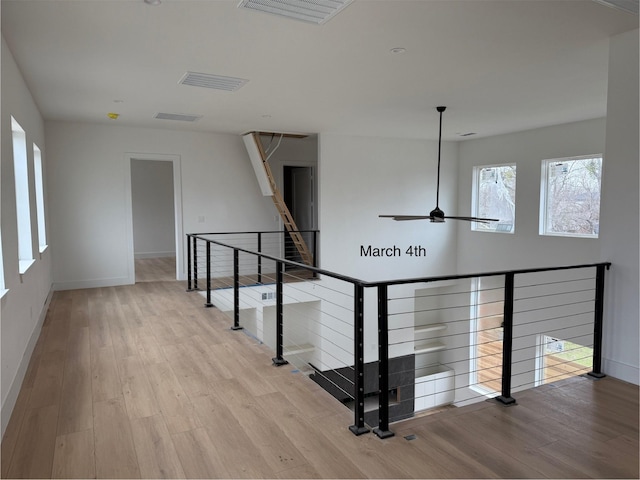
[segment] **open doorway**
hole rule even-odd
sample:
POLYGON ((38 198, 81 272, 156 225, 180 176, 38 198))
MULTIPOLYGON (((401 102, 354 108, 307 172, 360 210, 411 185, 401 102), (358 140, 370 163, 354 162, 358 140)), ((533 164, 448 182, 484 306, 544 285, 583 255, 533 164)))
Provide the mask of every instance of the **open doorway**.
MULTIPOLYGON (((283 198, 299 230, 303 231, 302 236, 310 250, 314 252, 314 237, 312 232, 305 230, 313 230, 315 222, 314 207, 314 190, 313 167, 309 166, 297 166, 283 165, 283 198)), ((303 263, 301 256, 289 235, 285 235, 285 259, 303 263)))
POLYGON ((172 281, 176 279, 176 224, 176 214, 174 166, 173 161, 142 158, 130 158, 131 186, 131 200, 133 257, 134 263, 133 274, 135 283, 154 281, 172 281))

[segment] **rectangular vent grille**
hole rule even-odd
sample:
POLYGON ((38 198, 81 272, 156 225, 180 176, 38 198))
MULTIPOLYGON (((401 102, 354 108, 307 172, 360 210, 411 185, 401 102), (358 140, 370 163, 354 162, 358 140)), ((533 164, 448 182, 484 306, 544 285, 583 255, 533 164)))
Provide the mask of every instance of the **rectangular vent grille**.
POLYGON ((245 79, 210 74, 193 72, 187 72, 178 83, 203 88, 207 88, 231 92, 237 90, 249 81, 245 79))
POLYGON ((325 23, 350 4, 353 0, 242 0, 237 8, 244 8, 264 12, 314 24, 321 24, 325 23))
POLYGON ((190 122, 194 122, 202 118, 202 116, 167 113, 158 113, 153 117, 157 119, 168 120, 181 121, 190 122))

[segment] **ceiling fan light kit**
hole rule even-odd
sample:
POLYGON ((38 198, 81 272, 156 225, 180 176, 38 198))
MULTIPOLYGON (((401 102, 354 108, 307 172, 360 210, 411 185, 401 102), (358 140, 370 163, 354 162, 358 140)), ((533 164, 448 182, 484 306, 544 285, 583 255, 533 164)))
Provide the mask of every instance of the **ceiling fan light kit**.
POLYGON ((396 221, 424 220, 428 219, 433 223, 444 223, 446 219, 460 220, 484 223, 497 222, 500 220, 496 219, 474 217, 450 216, 445 215, 444 211, 439 208, 439 194, 440 176, 442 132, 442 115, 446 108, 445 106, 439 106, 435 108, 440 114, 439 123, 438 156, 437 171, 436 207, 427 215, 379 215, 380 218, 390 218, 396 221))

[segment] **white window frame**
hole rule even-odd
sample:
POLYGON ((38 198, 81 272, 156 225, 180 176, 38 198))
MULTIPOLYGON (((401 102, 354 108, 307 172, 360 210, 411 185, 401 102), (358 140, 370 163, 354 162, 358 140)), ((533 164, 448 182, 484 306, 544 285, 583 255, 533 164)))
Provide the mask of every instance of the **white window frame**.
POLYGON ((587 234, 560 232, 554 232, 549 230, 548 225, 547 211, 548 205, 548 184, 549 166, 555 163, 567 162, 600 158, 603 170, 604 166, 604 156, 601 154, 586 155, 542 160, 541 165, 540 192, 539 225, 539 235, 544 236, 569 237, 576 238, 598 238, 599 234, 587 234))
POLYGON ((35 187, 36 201, 38 233, 39 252, 42 253, 47 249, 46 218, 45 207, 43 170, 42 153, 39 147, 33 142, 33 157, 34 169, 35 187))
MULTIPOLYGON (((472 186, 472 204, 471 206, 472 216, 479 217, 479 203, 478 198, 480 191, 481 174, 483 169, 501 167, 513 167, 517 170, 517 163, 506 163, 502 164, 481 165, 473 167, 472 186)), ((510 230, 504 230, 500 229, 501 223, 497 224, 495 229, 487 229, 477 222, 471 222, 471 227, 472 231, 488 233, 509 234, 515 234, 515 209, 514 214, 513 222, 510 230)), ((517 176, 516 178, 516 185, 517 183, 517 176)))
POLYGON ((4 255, 2 246, 2 242, 1 231, 0 232, 0 298, 2 298, 8 291, 6 288, 4 272, 4 264, 3 257, 4 255))
POLYGON ((24 130, 15 119, 11 116, 13 157, 17 222, 19 273, 23 275, 35 261, 33 253, 33 244, 31 222, 30 194, 27 151, 26 134, 24 130))

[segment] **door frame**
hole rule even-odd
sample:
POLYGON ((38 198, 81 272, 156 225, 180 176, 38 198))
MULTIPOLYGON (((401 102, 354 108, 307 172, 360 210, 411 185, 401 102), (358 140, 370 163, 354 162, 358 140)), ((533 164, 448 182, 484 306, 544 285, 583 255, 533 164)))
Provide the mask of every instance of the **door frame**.
MULTIPOLYGON (((286 181, 285 170, 287 167, 292 168, 298 167, 303 168, 308 168, 311 170, 312 184, 312 188, 311 192, 312 196, 312 204, 311 208, 312 222, 311 230, 317 230, 318 220, 318 207, 317 196, 318 192, 317 183, 317 163, 311 162, 304 162, 286 161, 281 164, 281 168, 279 169, 281 194, 285 199, 285 191, 288 185, 286 181)), ((283 239, 283 258, 286 258, 286 234, 283 239)), ((281 217, 279 220, 280 229, 284 230, 281 217)), ((300 227, 296 221, 296 225, 300 228, 300 227)), ((318 240, 316 236, 316 241, 318 240)))
POLYGON ((173 170, 174 219, 175 249, 176 247, 176 280, 182 281, 186 279, 184 263, 184 243, 182 201, 181 160, 180 155, 166 154, 136 153, 124 153, 125 184, 126 222, 128 277, 128 281, 131 285, 135 283, 135 267, 133 221, 133 209, 131 175, 131 160, 165 161, 172 162, 173 170))

